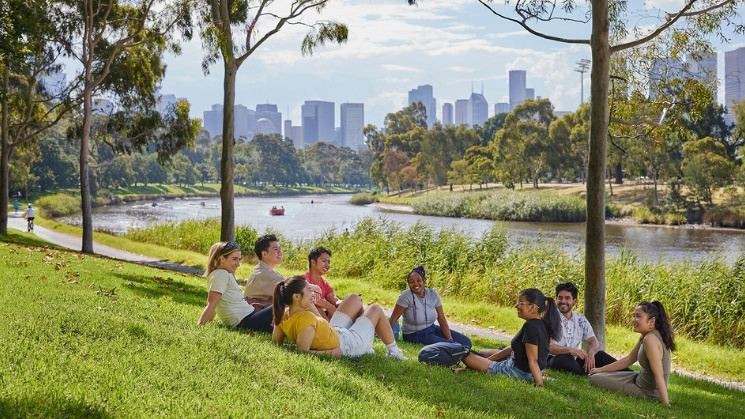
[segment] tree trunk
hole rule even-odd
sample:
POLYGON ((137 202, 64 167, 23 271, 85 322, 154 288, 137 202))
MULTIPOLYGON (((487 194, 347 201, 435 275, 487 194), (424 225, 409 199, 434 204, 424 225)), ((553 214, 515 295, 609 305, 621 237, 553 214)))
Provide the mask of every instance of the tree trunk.
POLYGON ((2 197, 0 197, 0 234, 7 234, 8 219, 9 189, 9 161, 11 152, 10 148, 8 127, 9 127, 8 95, 9 87, 9 80, 10 70, 6 62, 4 69, 2 97, 2 125, 0 129, 2 133, 2 148, 0 158, 0 163, 1 167, 0 174, 0 189, 2 192, 2 197))
POLYGON ((81 138, 79 163, 80 167, 81 206, 82 218, 82 252, 87 253, 93 253, 93 238, 92 211, 90 187, 89 173, 88 154, 91 133, 92 113, 92 87, 90 81, 86 81, 86 87, 84 91, 83 122, 83 126, 81 138))
POLYGON ((615 169, 615 179, 616 184, 621 185, 623 184, 623 172, 622 165, 620 162, 616 164, 615 169))
POLYGON ((234 136, 234 113, 235 91, 237 68, 235 61, 232 59, 224 58, 224 86, 223 121, 223 136, 221 168, 221 188, 220 192, 221 202, 221 234, 220 236, 222 241, 233 241, 235 232, 234 208, 234 172, 233 151, 235 143, 234 136))
POLYGON ((605 348, 605 222, 604 218, 605 208, 604 177, 606 166, 606 157, 609 119, 608 94, 610 59, 608 0, 593 1, 591 46, 592 54, 591 85, 591 115, 590 140, 587 188, 586 256, 585 261, 585 314, 592 326, 601 347, 605 348))

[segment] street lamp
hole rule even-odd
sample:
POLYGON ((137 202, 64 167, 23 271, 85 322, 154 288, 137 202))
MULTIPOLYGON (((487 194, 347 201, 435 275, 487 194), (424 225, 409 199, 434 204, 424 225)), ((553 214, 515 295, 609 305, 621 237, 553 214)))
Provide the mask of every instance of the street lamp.
POLYGON ((584 102, 584 94, 583 90, 584 82, 584 73, 588 71, 591 61, 587 59, 582 59, 576 62, 577 66, 574 71, 581 73, 581 104, 585 103, 584 102))

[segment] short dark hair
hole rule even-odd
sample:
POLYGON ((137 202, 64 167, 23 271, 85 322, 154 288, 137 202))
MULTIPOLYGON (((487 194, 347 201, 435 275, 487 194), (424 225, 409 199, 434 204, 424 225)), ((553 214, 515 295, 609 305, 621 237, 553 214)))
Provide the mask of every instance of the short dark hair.
POLYGON ((319 257, 323 255, 325 253, 329 255, 330 258, 332 255, 331 251, 329 249, 322 246, 317 246, 319 247, 314 248, 309 252, 308 257, 309 269, 311 265, 311 261, 313 260, 317 261, 319 257))
POLYGON ((578 296, 578 290, 576 286, 571 282, 565 282, 567 283, 562 283, 557 285, 556 288, 556 296, 558 296, 559 292, 562 291, 567 291, 571 293, 572 297, 576 300, 578 296))
POLYGON ((268 251, 271 243, 274 242, 278 242, 277 237, 273 234, 266 234, 259 237, 256 242, 254 249, 255 253, 259 260, 262 260, 262 251, 268 251))

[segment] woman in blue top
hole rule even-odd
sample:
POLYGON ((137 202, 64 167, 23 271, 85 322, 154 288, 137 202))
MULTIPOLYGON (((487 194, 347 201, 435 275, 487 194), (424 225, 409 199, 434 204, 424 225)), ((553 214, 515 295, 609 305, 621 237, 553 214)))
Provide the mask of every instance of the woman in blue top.
POLYGON ((404 291, 400 296, 389 320, 392 328, 403 314, 403 341, 425 344, 429 344, 446 341, 454 341, 468 347, 472 346, 471 340, 464 335, 450 329, 446 318, 444 314, 440 297, 436 291, 426 287, 426 273, 421 265, 412 270, 408 276, 409 290, 404 291))

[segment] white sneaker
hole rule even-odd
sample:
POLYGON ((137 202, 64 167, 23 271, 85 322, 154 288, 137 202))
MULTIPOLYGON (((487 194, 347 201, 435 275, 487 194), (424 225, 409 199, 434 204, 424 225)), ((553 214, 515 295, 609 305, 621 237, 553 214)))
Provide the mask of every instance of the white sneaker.
POLYGON ((393 347, 395 348, 388 349, 386 355, 387 357, 396 359, 401 360, 407 360, 407 359, 402 352, 398 347, 393 347))

